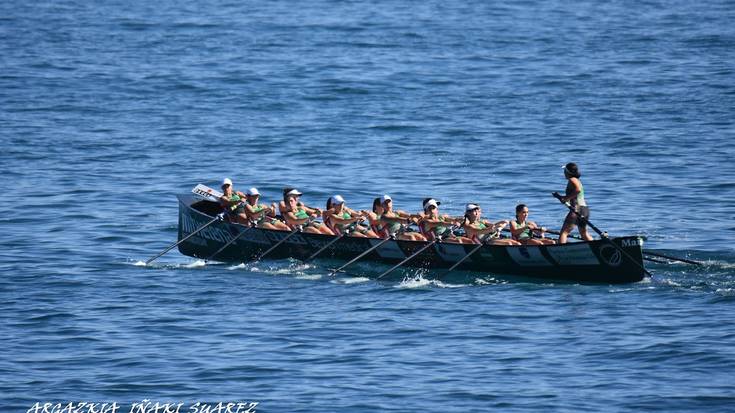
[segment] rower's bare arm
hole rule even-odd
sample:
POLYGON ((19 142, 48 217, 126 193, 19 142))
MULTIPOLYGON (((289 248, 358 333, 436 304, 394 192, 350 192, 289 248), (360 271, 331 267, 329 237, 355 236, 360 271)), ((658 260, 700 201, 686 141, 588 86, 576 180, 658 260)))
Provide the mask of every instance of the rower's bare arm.
POLYGON ((346 224, 355 222, 360 220, 362 218, 360 217, 355 217, 345 218, 340 214, 335 214, 333 213, 329 215, 329 218, 335 222, 342 224, 346 224))
POLYGON ((297 219, 294 212, 289 211, 284 214, 283 214, 288 224, 298 226, 296 225, 301 225, 309 221, 309 218, 297 219))
POLYGON ((566 194, 559 199, 565 203, 570 201, 578 196, 581 191, 581 186, 580 181, 576 178, 572 178, 568 181, 571 185, 571 188, 567 187, 566 194))

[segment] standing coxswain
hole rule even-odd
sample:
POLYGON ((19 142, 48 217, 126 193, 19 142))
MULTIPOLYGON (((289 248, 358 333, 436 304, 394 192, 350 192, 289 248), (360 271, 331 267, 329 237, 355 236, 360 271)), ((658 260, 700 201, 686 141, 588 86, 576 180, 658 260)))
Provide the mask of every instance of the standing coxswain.
POLYGON ((584 197, 584 189, 580 179, 581 175, 578 166, 574 163, 569 163, 563 167, 565 177, 568 181, 564 197, 557 192, 552 194, 561 202, 566 204, 568 202, 574 210, 574 212, 570 211, 566 216, 558 240, 559 244, 563 244, 567 242, 567 238, 570 232, 577 226, 580 236, 587 241, 591 241, 594 239, 587 233, 587 219, 589 219, 590 211, 584 197))

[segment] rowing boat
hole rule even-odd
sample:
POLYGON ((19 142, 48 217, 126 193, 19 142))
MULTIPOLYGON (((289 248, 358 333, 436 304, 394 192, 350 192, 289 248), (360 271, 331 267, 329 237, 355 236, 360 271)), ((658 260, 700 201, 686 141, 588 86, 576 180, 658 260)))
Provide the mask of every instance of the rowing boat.
MULTIPOLYGON (((637 236, 627 236, 594 241, 569 243, 561 245, 524 246, 484 245, 461 263, 457 269, 502 275, 513 275, 543 279, 589 283, 620 283, 637 282, 644 278, 642 249, 644 240, 637 236)), ((253 260, 291 234, 291 232, 254 228, 241 235, 246 226, 220 221, 210 222, 223 211, 218 203, 194 193, 178 195, 179 206, 178 239, 184 241, 177 245, 183 255, 199 258, 208 258, 240 234, 238 238, 212 258, 222 262, 247 262, 253 260), (209 223, 206 228, 198 230, 209 223)), ((344 237, 334 243, 334 236, 299 232, 292 235, 269 253, 268 257, 276 259, 290 258, 305 259, 326 246, 320 257, 345 261, 353 258, 379 243, 383 239, 344 237)), ((431 269, 440 269, 452 267, 478 246, 471 244, 437 243, 419 254, 406 265, 431 269)), ((394 264, 400 262, 426 245, 424 241, 391 240, 370 252, 363 259, 388 264, 394 264)))

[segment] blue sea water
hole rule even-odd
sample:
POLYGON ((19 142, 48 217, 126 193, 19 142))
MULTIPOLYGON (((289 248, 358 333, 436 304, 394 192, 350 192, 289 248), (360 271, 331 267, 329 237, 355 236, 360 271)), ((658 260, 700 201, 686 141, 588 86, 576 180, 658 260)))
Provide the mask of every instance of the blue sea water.
POLYGON ((516 2, 288 1, 251 2, 17 1, 0 2, 0 166, 6 197, 0 208, 0 412, 24 412, 36 402, 117 401, 127 412, 133 402, 257 401, 263 412, 735 411, 735 164, 735 5, 730 1, 520 1, 516 2), (480 202, 487 218, 510 218, 517 202, 529 204, 533 220, 557 229, 566 212, 548 193, 565 188, 561 165, 574 160, 580 165, 594 224, 613 235, 643 234, 649 249, 703 261, 705 266, 648 263, 654 277, 622 287, 508 280, 494 274, 471 274, 467 283, 434 281, 430 272, 410 270, 397 279, 376 281, 357 276, 327 277, 327 264, 267 260, 256 265, 204 264, 173 251, 147 267, 135 266, 176 240, 177 195, 201 182, 216 187, 223 177, 231 177, 239 190, 257 185, 266 200, 275 200, 284 185, 298 186, 307 203, 321 205, 330 194, 341 193, 352 207, 368 208, 373 197, 391 193, 399 208, 417 211, 422 197, 438 197, 444 211, 459 214, 467 201, 480 202))

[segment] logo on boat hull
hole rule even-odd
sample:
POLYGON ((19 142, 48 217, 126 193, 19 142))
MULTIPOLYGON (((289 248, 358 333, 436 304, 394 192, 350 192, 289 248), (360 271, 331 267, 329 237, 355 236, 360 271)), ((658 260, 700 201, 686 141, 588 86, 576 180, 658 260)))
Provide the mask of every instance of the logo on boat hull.
POLYGON ((619 249, 611 245, 607 244, 600 247, 600 255, 605 262, 611 266, 617 267, 621 265, 622 259, 621 253, 619 249))

